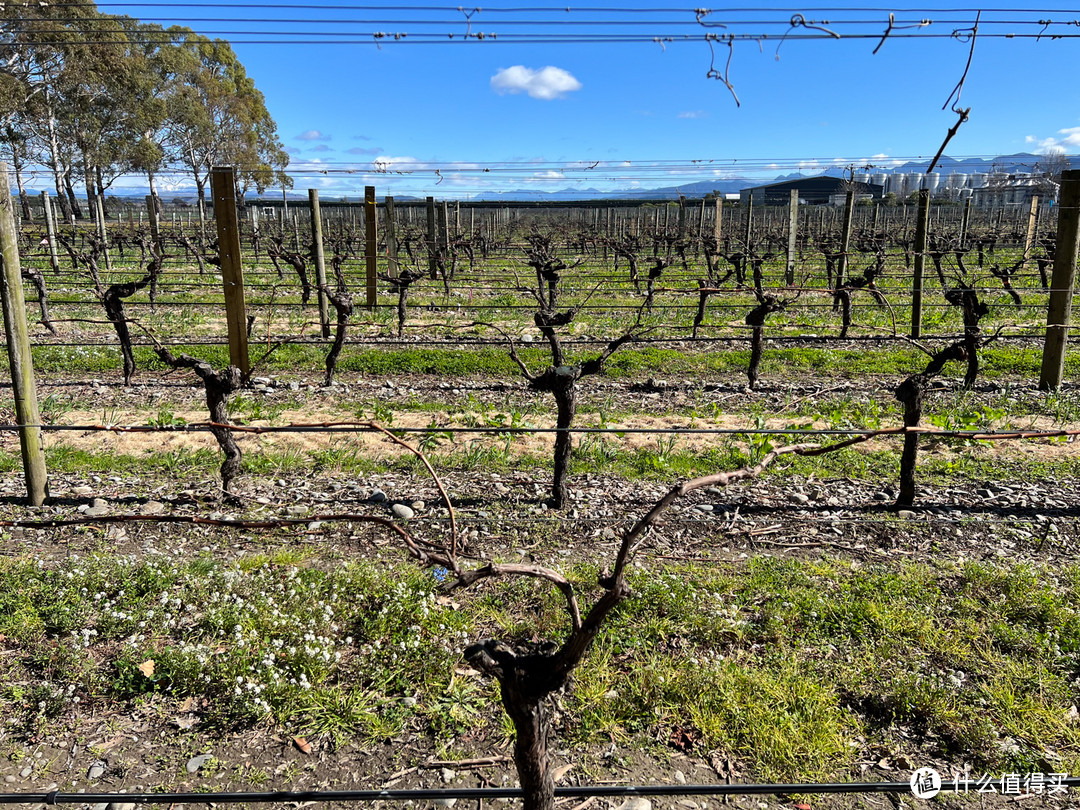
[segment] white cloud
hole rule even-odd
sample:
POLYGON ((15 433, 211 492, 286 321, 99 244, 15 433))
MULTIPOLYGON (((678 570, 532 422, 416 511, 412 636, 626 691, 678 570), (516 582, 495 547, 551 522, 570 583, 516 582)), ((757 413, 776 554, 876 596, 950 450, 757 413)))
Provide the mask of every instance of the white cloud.
POLYGON ((315 129, 310 129, 295 137, 296 140, 309 141, 327 141, 331 140, 331 136, 315 129))
POLYGON ((698 109, 697 111, 686 111, 678 113, 678 119, 694 119, 707 117, 707 113, 698 109))
POLYGON ((501 69, 490 79, 490 85, 494 91, 500 94, 515 94, 525 92, 532 98, 543 100, 551 100, 559 98, 570 92, 580 90, 583 85, 569 72, 560 68, 549 66, 536 70, 519 65, 501 69))
POLYGON ((1031 135, 1025 136, 1025 142, 1037 145, 1037 151, 1045 154, 1075 152, 1080 148, 1080 127, 1071 127, 1058 130, 1058 137, 1037 138, 1031 135))

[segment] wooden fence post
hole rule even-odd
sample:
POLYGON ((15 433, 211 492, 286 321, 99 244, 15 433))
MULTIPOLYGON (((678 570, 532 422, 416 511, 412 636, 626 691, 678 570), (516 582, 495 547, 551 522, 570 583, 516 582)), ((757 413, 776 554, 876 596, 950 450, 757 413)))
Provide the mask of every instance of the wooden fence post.
POLYGON ((930 189, 921 189, 918 194, 918 204, 916 220, 913 269, 912 306, 910 338, 916 339, 921 336, 922 320, 923 284, 929 226, 930 189))
POLYGON ((797 240, 799 193, 797 189, 791 189, 789 201, 788 222, 788 238, 785 280, 789 286, 794 284, 797 255, 797 240))
POLYGON ((397 279, 399 272, 398 247, 396 237, 395 205, 393 196, 385 196, 385 202, 386 222, 385 226, 387 247, 388 265, 388 277, 397 279))
POLYGON ((0 288, 16 415, 18 425, 28 502, 33 506, 41 506, 48 495, 48 481, 42 440, 41 425, 26 317, 17 234, 7 164, 0 161, 0 271, 0 288))
POLYGON ((438 245, 436 231, 436 214, 434 197, 428 196, 426 200, 427 228, 427 241, 429 277, 433 280, 437 278, 437 268, 436 253, 438 245))
MULTIPOLYGON (((854 208, 854 190, 847 190, 845 197, 841 236, 841 248, 836 270, 836 290, 841 290, 846 280, 846 274, 852 231, 854 208)), ((839 298, 835 298, 834 303, 834 311, 839 305, 839 298)))
POLYGON ((961 222, 959 238, 960 249, 965 250, 972 206, 972 199, 970 196, 965 203, 961 222))
POLYGON ((370 311, 375 312, 377 297, 377 248, 378 244, 377 223, 376 191, 374 186, 365 186, 364 208, 365 220, 366 289, 367 306, 370 311))
POLYGON ((715 211, 713 227, 713 234, 718 246, 721 244, 722 230, 723 198, 718 195, 715 199, 715 211))
POLYGON ((330 338, 329 306, 327 297, 324 291, 326 284, 325 261, 323 241, 323 225, 321 217, 318 189, 309 189, 309 204, 311 217, 312 249, 312 256, 316 278, 319 319, 322 338, 330 338))
POLYGON ((54 273, 59 272, 60 268, 58 256, 55 217, 49 196, 47 191, 41 191, 41 197, 46 227, 46 232, 50 257, 50 264, 54 273))
POLYGON ((746 256, 749 256, 751 244, 752 228, 753 194, 751 191, 748 196, 744 236, 743 244, 746 256))
POLYGON ((1034 243, 1039 209, 1039 195, 1033 195, 1030 204, 1022 258, 1021 270, 1026 270, 1031 258, 1032 248, 1034 243))
POLYGON ((256 263, 258 263, 260 256, 260 220, 259 209, 257 205, 249 205, 249 211, 252 233, 252 241, 256 263))
POLYGON ((102 244, 106 268, 110 272, 113 270, 108 244, 107 220, 104 207, 104 197, 100 194, 95 194, 94 198, 95 220, 95 226, 102 244))
POLYGON ((1047 326, 1039 385, 1040 390, 1053 390, 1059 387, 1064 377, 1065 353, 1070 323, 1073 291, 1076 277, 1078 248, 1080 250, 1080 170, 1062 171, 1059 197, 1057 239, 1048 309, 1047 326))
POLYGON ((214 167, 211 171, 211 192, 220 251, 221 268, 225 299, 231 364, 239 368, 244 381, 250 376, 250 362, 248 351, 246 307, 236 199, 235 169, 231 167, 214 167))

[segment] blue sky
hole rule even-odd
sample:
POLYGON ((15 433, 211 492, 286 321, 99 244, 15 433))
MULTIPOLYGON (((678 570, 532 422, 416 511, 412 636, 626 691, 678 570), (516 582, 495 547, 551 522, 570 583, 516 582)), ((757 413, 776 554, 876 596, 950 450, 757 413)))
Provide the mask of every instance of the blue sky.
MULTIPOLYGON (((381 194, 425 192, 460 197, 485 190, 654 187, 734 174, 766 176, 833 163, 889 162, 934 154, 957 115, 941 108, 965 69, 970 43, 949 33, 972 27, 974 11, 949 12, 939 5, 896 14, 897 24, 931 18, 934 24, 895 33, 940 34, 940 38, 890 38, 874 56, 875 39, 849 36, 885 32, 888 10, 801 10, 810 27, 790 28, 793 11, 759 6, 708 14, 705 23, 730 22, 729 28, 703 28, 690 6, 634 16, 616 10, 655 5, 592 3, 593 11, 553 12, 561 6, 541 3, 534 12, 498 12, 509 6, 486 6, 469 20, 451 5, 426 12, 348 8, 140 6, 100 4, 100 10, 188 25, 198 31, 258 31, 271 33, 227 35, 267 102, 292 157, 298 189, 312 186, 336 193, 355 193, 374 183, 381 194), (688 34, 693 41, 517 44, 506 40, 515 32, 688 34), (720 80, 706 77, 712 61, 704 33, 769 33, 768 40, 735 42, 729 76, 742 106, 720 80), (343 39, 358 33, 355 44, 297 44, 295 37, 343 39), (502 32, 503 39, 462 39, 466 32, 502 32), (195 17, 260 19, 253 23, 196 21, 195 17), (563 27, 509 24, 514 21, 563 21, 563 27), (243 39, 290 39, 279 44, 245 44, 243 39), (803 41, 790 35, 824 33, 826 38, 803 41), (410 174, 371 173, 372 165, 410 174), (438 44, 419 42, 425 32, 437 37, 438 44), (370 31, 389 34, 373 46, 370 31), (274 22, 284 18, 319 22, 274 22)), ((960 104, 972 112, 946 152, 956 157, 1056 150, 1080 153, 1080 39, 991 38, 992 33, 1038 34, 1040 18, 1056 21, 1046 33, 1080 35, 1080 27, 1061 24, 1080 15, 1048 4, 1030 12, 984 10, 960 104)), ((713 42, 716 68, 723 70, 729 50, 725 42, 713 42)))

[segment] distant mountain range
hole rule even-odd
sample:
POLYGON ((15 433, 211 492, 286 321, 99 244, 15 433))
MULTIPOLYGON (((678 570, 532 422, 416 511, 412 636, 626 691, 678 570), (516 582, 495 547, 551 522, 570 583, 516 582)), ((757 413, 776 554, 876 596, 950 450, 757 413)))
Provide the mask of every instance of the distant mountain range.
MULTIPOLYGON (((525 188, 499 192, 487 192, 461 199, 482 202, 521 201, 555 202, 564 201, 651 199, 656 200, 676 200, 680 195, 690 198, 700 198, 706 195, 736 193, 745 188, 807 177, 816 174, 792 173, 769 178, 739 176, 720 179, 705 179, 687 182, 672 186, 604 191, 593 188, 569 188, 552 191, 525 188)), ((1018 153, 990 158, 972 158, 956 159, 943 155, 934 170, 944 177, 954 173, 966 174, 999 172, 1010 173, 1033 171, 1048 157, 1027 153, 1018 153)), ((876 167, 869 172, 890 174, 909 173, 924 173, 929 164, 928 160, 911 161, 888 168, 876 167)), ((181 198, 193 203, 196 197, 190 191, 175 189, 160 193, 167 200, 181 198)), ((143 197, 149 192, 146 188, 130 187, 110 192, 119 197, 143 197)), ((324 192, 320 199, 325 202, 340 202, 343 198, 355 203, 363 199, 355 193, 340 198, 324 192)), ((287 196, 290 202, 305 204, 307 199, 306 192, 290 191, 287 196)), ((836 167, 815 173, 833 176, 843 176, 846 167, 836 167)), ((394 195, 399 202, 416 201, 424 198, 410 195, 394 195)), ((1070 168, 1080 168, 1080 156, 1071 156, 1067 158, 1070 168)), ((281 201, 279 194, 266 194, 265 199, 271 203, 281 201)))
MULTIPOLYGON (((721 194, 736 193, 745 188, 797 179, 816 175, 796 172, 777 176, 771 179, 740 177, 694 181, 673 186, 645 189, 602 191, 595 189, 565 189, 547 192, 530 189, 519 189, 497 193, 484 193, 469 199, 478 201, 519 200, 558 201, 650 199, 678 199, 680 195, 690 198, 699 198, 711 193, 721 194)), ((999 173, 1029 172, 1035 170, 1041 161, 1045 164, 1046 156, 1024 153, 987 158, 956 159, 942 155, 934 170, 944 176, 952 174, 999 173)), ((873 173, 897 174, 902 173, 925 173, 931 160, 911 161, 888 168, 879 167, 869 170, 873 173)), ((835 167, 816 173, 831 176, 844 176, 846 167, 835 167)), ((1080 156, 1067 157, 1070 168, 1080 168, 1080 156)))

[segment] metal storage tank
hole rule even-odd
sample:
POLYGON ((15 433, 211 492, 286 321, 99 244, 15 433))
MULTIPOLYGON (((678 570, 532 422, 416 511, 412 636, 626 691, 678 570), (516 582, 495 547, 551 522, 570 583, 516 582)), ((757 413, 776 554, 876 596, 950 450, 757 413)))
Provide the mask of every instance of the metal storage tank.
POLYGON ((933 194, 939 190, 941 185, 941 177, 940 173, 934 172, 929 174, 925 175, 924 188, 926 188, 933 194))
POLYGON ((871 175, 871 179, 870 182, 877 185, 885 186, 888 178, 888 174, 883 172, 878 172, 871 175))
POLYGON ((856 182, 864 183, 877 182, 871 180, 871 173, 864 171, 855 173, 854 178, 856 182))
POLYGON ((969 176, 969 186, 972 188, 978 188, 985 187, 988 183, 988 175, 985 173, 974 173, 969 176))

